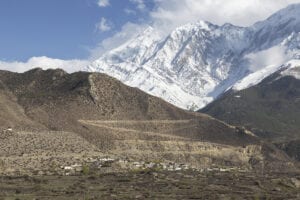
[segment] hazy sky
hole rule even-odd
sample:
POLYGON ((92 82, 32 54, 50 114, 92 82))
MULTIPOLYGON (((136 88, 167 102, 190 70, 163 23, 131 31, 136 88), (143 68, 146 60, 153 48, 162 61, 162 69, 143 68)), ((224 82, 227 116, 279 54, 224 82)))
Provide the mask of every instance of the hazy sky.
POLYGON ((205 20, 220 25, 227 22, 241 26, 248 26, 267 17, 278 10, 292 3, 299 3, 300 0, 181 0, 0 0, 0 69, 5 69, 17 71, 22 71, 32 66, 41 65, 48 67, 57 66, 63 67, 74 63, 74 70, 80 69, 81 65, 86 65, 87 60, 95 59, 104 52, 117 46, 131 37, 148 25, 151 25, 167 33, 175 27, 191 22, 199 20, 205 20))

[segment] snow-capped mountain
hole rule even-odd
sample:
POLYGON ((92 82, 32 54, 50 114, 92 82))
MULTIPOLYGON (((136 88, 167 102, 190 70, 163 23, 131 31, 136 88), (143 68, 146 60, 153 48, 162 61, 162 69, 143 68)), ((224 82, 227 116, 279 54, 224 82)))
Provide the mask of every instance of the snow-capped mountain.
POLYGON ((85 69, 93 72, 97 71, 108 74, 120 80, 130 86, 137 87, 153 95, 158 96, 173 104, 186 109, 198 109, 208 104, 229 88, 243 89, 257 83, 271 73, 275 72, 290 60, 300 59, 300 4, 294 4, 274 14, 264 21, 259 22, 249 27, 239 27, 229 24, 218 26, 208 22, 200 21, 179 27, 166 36, 162 36, 159 31, 149 26, 146 30, 119 47, 108 52, 85 69))

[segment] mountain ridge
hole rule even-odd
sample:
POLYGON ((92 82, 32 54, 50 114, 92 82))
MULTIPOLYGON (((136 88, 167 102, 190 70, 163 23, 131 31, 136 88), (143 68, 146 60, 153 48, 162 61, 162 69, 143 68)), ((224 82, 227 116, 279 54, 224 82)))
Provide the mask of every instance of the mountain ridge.
MULTIPOLYGON (((177 28, 166 36, 161 36, 158 30, 152 27, 148 27, 144 34, 139 34, 139 36, 128 41, 119 47, 106 53, 92 64, 84 70, 93 72, 97 71, 108 74, 120 80, 127 85, 139 88, 146 92, 159 97, 181 108, 196 110, 206 105, 211 102, 224 92, 246 76, 255 72, 251 67, 252 60, 248 58, 248 55, 254 55, 254 61, 258 59, 255 55, 259 52, 277 47, 282 49, 282 56, 288 55, 289 59, 299 59, 299 48, 297 44, 300 27, 299 13, 300 8, 299 4, 295 4, 279 11, 268 18, 249 27, 238 27, 227 23, 221 26, 214 25, 210 23, 201 20, 194 23, 190 23, 177 28), (285 41, 290 38, 289 42, 285 41)), ((277 63, 266 63, 280 66, 285 63, 281 62, 277 63)), ((256 66, 262 68, 267 66, 256 66)))
MULTIPOLYGON (((61 70, 50 70, 34 69, 21 74, 4 71, 0 71, 1 86, 0 91, 0 110, 4 110, 0 117, 0 137, 5 140, 0 149, 0 154, 6 158, 6 169, 15 168, 14 166, 24 170, 22 162, 32 163, 32 166, 40 165, 34 152, 41 151, 40 158, 46 152, 51 154, 59 163, 74 162, 73 153, 85 151, 93 156, 98 155, 104 155, 140 161, 149 161, 158 160, 184 163, 201 168, 206 168, 215 164, 222 166, 242 166, 247 169, 260 169, 264 163, 263 167, 269 170, 285 169, 293 170, 295 166, 289 157, 274 146, 264 142, 245 129, 229 125, 205 114, 190 112, 180 109, 156 97, 147 94, 136 88, 128 87, 116 79, 100 73, 77 72, 69 74, 61 70), (58 145, 61 152, 68 151, 68 159, 61 159, 61 154, 57 154, 55 149, 58 145), (68 138, 73 138, 74 143, 64 140, 64 135, 68 138), (18 148, 7 148, 7 144, 18 148), (22 157, 24 152, 31 156, 22 157), (9 104, 5 103, 9 100, 14 100, 9 104), (92 147, 90 152, 86 145, 92 147)), ((47 156, 43 163, 51 162, 52 156, 47 156)), ((79 161, 86 158, 77 153, 79 161)))
POLYGON ((265 78, 258 84, 242 90, 229 90, 213 102, 202 109, 200 111, 211 115, 228 123, 238 126, 243 126, 250 130, 258 136, 275 144, 286 151, 290 156, 299 161, 300 160, 299 149, 300 134, 299 129, 299 102, 300 94, 299 90, 300 80, 300 62, 296 62, 288 66, 286 66, 273 73, 265 78))

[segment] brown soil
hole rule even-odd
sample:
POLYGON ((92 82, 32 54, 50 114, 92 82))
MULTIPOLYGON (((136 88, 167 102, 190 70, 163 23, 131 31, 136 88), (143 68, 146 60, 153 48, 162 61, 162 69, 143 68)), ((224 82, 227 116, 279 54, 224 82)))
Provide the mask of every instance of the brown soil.
MULTIPOLYGON (((8 168, 13 167, 16 162, 24 169, 28 166, 32 168, 37 167, 35 160, 37 155, 38 163, 42 163, 38 155, 59 151, 56 156, 63 158, 58 160, 68 160, 65 155, 73 155, 82 152, 93 156, 95 151, 100 154, 120 155, 140 160, 147 158, 150 160, 157 159, 187 162, 197 165, 243 165, 251 167, 260 166, 263 160, 264 167, 279 170, 293 168, 292 164, 287 156, 274 147, 266 144, 246 130, 228 125, 204 114, 188 112, 175 107, 159 98, 147 94, 137 89, 126 86, 115 79, 103 74, 80 72, 69 74, 61 70, 47 70, 35 69, 22 74, 13 73, 5 71, 0 71, 0 119, 1 137, 6 139, 1 141, 0 148, 3 157, 7 156, 12 158, 7 162, 8 168), (4 130, 12 126, 13 132, 4 130), (22 158, 23 154, 28 154, 27 160, 22 158), (24 168, 23 161, 27 163, 24 168)), ((48 161, 46 160, 42 166, 47 166, 48 161)), ((48 158, 55 157, 53 153, 48 158)))
POLYGON ((0 178, 0 199, 97 199, 182 199, 229 200, 233 199, 240 200, 247 200, 266 199, 279 200, 286 199, 295 200, 300 198, 299 185, 300 179, 299 175, 291 174, 263 174, 241 173, 200 173, 191 171, 179 172, 145 171, 138 172, 118 173, 114 173, 98 175, 59 177, 55 176, 15 177, 4 177, 0 178))

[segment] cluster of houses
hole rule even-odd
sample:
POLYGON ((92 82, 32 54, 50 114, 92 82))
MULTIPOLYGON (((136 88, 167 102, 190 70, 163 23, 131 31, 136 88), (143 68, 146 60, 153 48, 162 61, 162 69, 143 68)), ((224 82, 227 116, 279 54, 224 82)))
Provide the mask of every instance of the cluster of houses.
POLYGON ((169 162, 161 162, 155 161, 151 162, 141 161, 134 161, 127 159, 117 159, 106 157, 99 157, 97 158, 89 158, 85 160, 84 164, 75 164, 68 166, 61 166, 62 171, 63 175, 79 175, 85 173, 87 173, 86 170, 102 172, 108 171, 121 170, 145 170, 150 169, 155 170, 172 171, 193 170, 201 172, 228 172, 233 171, 240 170, 236 168, 222 168, 218 167, 212 168, 203 168, 201 169, 189 166, 189 165, 181 163, 169 162))
POLYGON ((60 167, 62 171, 62 175, 79 175, 83 173, 88 173, 89 170, 99 170, 99 169, 111 167, 111 164, 115 162, 115 159, 106 157, 102 158, 101 157, 97 158, 87 158, 84 162, 84 164, 80 164, 76 163, 72 165, 64 166, 62 166, 60 167))
POLYGON ((174 171, 187 170, 192 168, 187 165, 188 164, 180 164, 172 162, 166 162, 168 163, 162 162, 147 162, 141 161, 143 162, 135 162, 131 163, 131 168, 136 169, 157 169, 169 171, 174 171))
POLYGON ((64 166, 60 167, 63 173, 62 175, 78 175, 83 173, 84 172, 84 168, 89 168, 89 170, 93 170, 106 171, 103 169, 112 168, 119 168, 120 170, 125 169, 134 170, 138 170, 153 169, 157 170, 176 171, 192 169, 191 167, 186 164, 180 164, 172 162, 165 163, 163 162, 152 162, 136 161, 132 161, 128 159, 117 159, 106 157, 102 158, 89 158, 85 160, 84 164, 80 164, 76 163, 72 165, 64 166))

